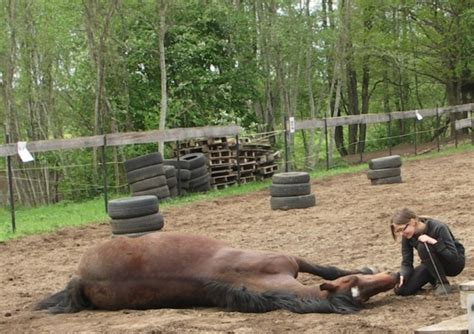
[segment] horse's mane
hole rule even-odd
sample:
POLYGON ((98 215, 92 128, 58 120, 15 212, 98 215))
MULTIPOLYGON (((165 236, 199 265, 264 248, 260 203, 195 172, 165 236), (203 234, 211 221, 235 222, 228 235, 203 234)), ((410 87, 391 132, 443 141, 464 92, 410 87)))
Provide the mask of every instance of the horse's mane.
POLYGON ((234 311, 252 313, 261 313, 279 309, 283 309, 297 313, 339 313, 344 314, 349 313, 353 313, 361 309, 361 305, 355 301, 349 293, 345 294, 335 294, 326 299, 305 299, 298 297, 294 294, 271 291, 260 293, 249 290, 244 286, 236 287, 221 282, 213 281, 206 284, 208 296, 217 306, 224 308, 229 311, 234 311))

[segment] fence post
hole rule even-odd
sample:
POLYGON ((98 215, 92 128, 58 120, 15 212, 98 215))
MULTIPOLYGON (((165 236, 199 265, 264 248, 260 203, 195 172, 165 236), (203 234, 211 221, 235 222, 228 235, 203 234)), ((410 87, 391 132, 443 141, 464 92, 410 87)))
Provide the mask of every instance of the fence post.
POLYGON ((415 116, 414 121, 414 141, 415 157, 417 154, 417 119, 415 116))
POLYGON ((474 122, 473 115, 473 111, 471 108, 470 112, 471 124, 471 144, 474 145, 474 122))
POLYGON ((287 172, 289 171, 288 160, 288 132, 289 134, 288 127, 288 117, 286 116, 284 116, 284 136, 285 154, 285 172, 287 172))
POLYGON ((329 170, 329 154, 328 137, 327 120, 326 116, 324 119, 324 122, 325 136, 325 140, 326 158, 326 170, 329 170))
MULTIPOLYGON (((458 148, 458 131, 455 126, 455 122, 454 124, 454 128, 455 142, 455 148, 458 148)), ((457 119, 454 119, 454 123, 456 120, 457 119)))
POLYGON ((392 138, 391 129, 392 117, 391 113, 388 113, 389 120, 388 129, 388 138, 389 154, 391 157, 392 153, 392 149, 391 136, 392 138))
POLYGON ((240 157, 240 152, 239 141, 239 137, 237 133, 236 136, 236 152, 237 170, 237 178, 238 186, 242 185, 241 184, 241 174, 240 157))
MULTIPOLYGON (((16 223, 15 208, 14 203, 13 182, 13 174, 11 164, 11 156, 7 155, 7 166, 8 180, 9 198, 11 214, 11 218, 12 230, 14 232, 16 232, 16 223)), ((6 134, 6 144, 10 143, 10 138, 9 134, 6 134)))
POLYGON ((105 151, 107 143, 107 138, 104 134, 104 143, 103 143, 101 152, 102 154, 102 164, 103 180, 104 198, 105 208, 105 212, 108 213, 108 182, 107 178, 108 178, 106 162, 106 153, 105 151))
POLYGON ((176 143, 176 154, 177 160, 176 167, 177 171, 176 172, 177 178, 178 196, 181 196, 181 187, 180 166, 180 140, 177 140, 176 143))
POLYGON ((440 118, 438 106, 436 106, 436 113, 437 121, 436 125, 437 129, 436 128, 437 136, 437 151, 440 152, 440 138, 439 138, 441 133, 439 132, 440 130, 440 118))

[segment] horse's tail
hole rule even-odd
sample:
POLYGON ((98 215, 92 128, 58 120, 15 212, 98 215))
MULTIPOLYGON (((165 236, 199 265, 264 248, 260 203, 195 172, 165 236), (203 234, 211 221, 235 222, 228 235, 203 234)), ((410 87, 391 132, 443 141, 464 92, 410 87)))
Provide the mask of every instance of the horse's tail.
POLYGON ((349 313, 353 313, 361 309, 361 305, 355 301, 349 294, 336 294, 331 296, 327 299, 318 299, 300 298, 293 294, 274 291, 269 291, 261 293, 248 290, 246 287, 234 287, 228 284, 213 281, 206 285, 209 297, 216 306, 224 308, 230 311, 246 312, 251 313, 261 313, 279 309, 283 309, 297 313, 339 313, 344 314, 349 313))
POLYGON ((41 301, 35 305, 34 309, 37 310, 47 309, 50 313, 54 314, 65 313, 75 313, 85 309, 91 308, 93 306, 90 302, 85 296, 83 290, 83 286, 79 278, 73 278, 67 285, 64 289, 56 293, 49 296, 41 301))

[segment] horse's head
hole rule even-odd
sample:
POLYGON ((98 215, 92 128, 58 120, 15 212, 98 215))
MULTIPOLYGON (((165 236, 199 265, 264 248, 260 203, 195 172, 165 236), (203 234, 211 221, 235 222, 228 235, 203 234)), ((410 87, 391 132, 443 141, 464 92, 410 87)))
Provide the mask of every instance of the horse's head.
POLYGON ((399 273, 382 272, 377 274, 365 275, 360 274, 343 276, 335 280, 323 283, 320 285, 320 289, 328 291, 330 293, 346 293, 350 292, 355 301, 362 303, 366 301, 371 297, 381 292, 387 291, 393 288, 398 281, 399 273))

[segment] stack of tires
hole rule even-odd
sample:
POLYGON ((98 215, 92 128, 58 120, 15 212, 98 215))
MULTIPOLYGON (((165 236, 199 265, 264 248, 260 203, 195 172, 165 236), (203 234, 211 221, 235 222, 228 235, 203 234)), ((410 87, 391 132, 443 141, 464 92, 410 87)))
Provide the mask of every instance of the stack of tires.
POLYGON ((157 231, 162 229, 164 225, 164 218, 159 212, 158 200, 156 196, 150 196, 140 196, 111 200, 108 204, 108 214, 110 218, 110 223, 112 231, 112 237, 137 237, 152 232, 157 231))
POLYGON ((170 197, 177 197, 178 195, 178 189, 177 174, 176 169, 174 166, 168 165, 164 165, 164 169, 166 178, 167 185, 169 189, 170 195, 170 197))
POLYGON ((170 191, 168 187, 167 180, 163 163, 163 159, 161 153, 158 152, 142 156, 141 156, 125 161, 124 165, 132 196, 155 195, 161 201, 170 197, 170 191))
POLYGON ((402 163, 400 155, 393 155, 385 157, 373 159, 369 161, 369 169, 367 173, 367 177, 371 180, 371 184, 374 185, 400 183, 402 182, 401 173, 401 167, 402 163))
POLYGON ((316 205, 315 195, 311 191, 311 187, 309 174, 304 172, 285 172, 272 175, 272 184, 270 188, 271 199, 270 200, 272 210, 282 209, 282 210, 308 208, 316 205))
POLYGON ((194 192, 203 192, 208 191, 212 188, 210 183, 211 179, 207 163, 207 159, 203 153, 191 153, 182 156, 178 159, 170 159, 164 160, 164 164, 173 166, 178 169, 177 174, 179 174, 181 193, 194 192))

